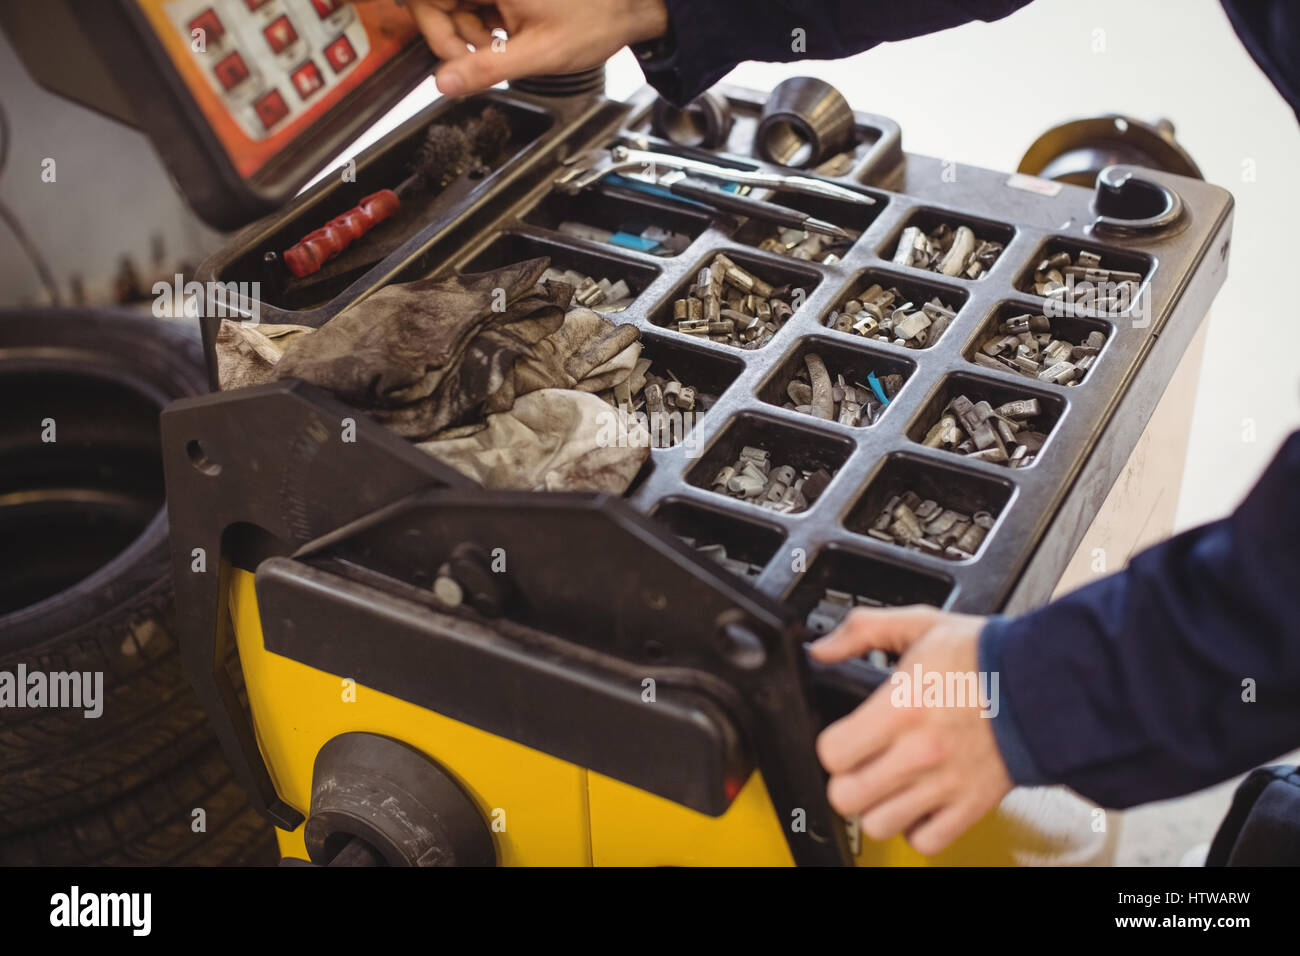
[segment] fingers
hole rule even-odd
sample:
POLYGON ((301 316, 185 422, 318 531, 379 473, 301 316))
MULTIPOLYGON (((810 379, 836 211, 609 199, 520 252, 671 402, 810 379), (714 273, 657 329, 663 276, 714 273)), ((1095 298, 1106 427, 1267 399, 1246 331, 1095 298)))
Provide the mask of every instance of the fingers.
POLYGON ((814 658, 826 662, 845 660, 873 649, 880 649, 902 653, 939 621, 942 615, 936 608, 925 605, 914 606, 883 609, 854 608, 834 632, 810 645, 810 650, 814 658))
POLYGON ((903 832, 914 849, 927 856, 941 852, 996 805, 1010 789, 1010 782, 993 774, 973 780, 955 770, 942 751, 923 752, 914 743, 892 747, 887 754, 855 772, 833 776, 828 787, 828 799, 834 809, 844 817, 859 817, 863 833, 875 841, 885 840, 903 832))
POLYGON ((932 813, 907 831, 906 836, 909 843, 917 852, 930 857, 941 852, 997 804, 1000 798, 990 801, 979 801, 971 799, 958 799, 932 813))
POLYGON ((899 669, 851 714, 826 728, 817 739, 817 755, 830 775, 827 792, 830 805, 843 815, 860 817, 865 834, 878 841, 903 831, 921 853, 938 853, 1007 793, 1012 786, 989 722, 981 716, 978 702, 942 683, 933 696, 915 696, 922 675, 974 675, 978 666, 978 641, 985 619, 968 615, 946 614, 925 606, 852 613, 831 637, 812 645, 815 655, 824 660, 840 659, 875 647, 903 654, 899 669))
POLYGON ((933 776, 919 781, 896 795, 874 806, 860 818, 862 832, 875 841, 886 840, 898 834, 924 825, 925 820, 933 814, 943 811, 955 797, 951 786, 943 779, 933 776))
POLYGON ((458 34, 450 11, 427 0, 412 0, 409 7, 416 25, 437 57, 446 61, 463 55, 468 51, 465 39, 458 34))
POLYGON ((816 741, 817 754, 824 768, 832 775, 846 773, 865 761, 883 753, 890 744, 915 717, 911 709, 894 707, 889 698, 890 686, 882 685, 862 704, 851 713, 823 730, 816 741))
POLYGON ((819 757, 823 748, 835 766, 828 789, 828 797, 835 808, 844 815, 856 815, 910 785, 922 775, 941 765, 949 754, 949 748, 943 739, 933 734, 905 734, 891 746, 891 736, 886 732, 882 745, 861 758, 854 752, 862 746, 861 728, 846 727, 841 729, 844 736, 829 742, 824 749, 819 741, 819 757))
POLYGON ((436 73, 439 89, 448 94, 470 92, 488 88, 504 81, 548 72, 553 54, 539 38, 540 34, 534 28, 525 30, 501 44, 493 45, 490 41, 471 53, 465 53, 445 63, 436 73))
POLYGON ((846 817, 859 817, 864 834, 874 840, 884 840, 904 832, 915 849, 928 855, 938 853, 994 805, 1001 796, 994 787, 987 790, 995 796, 983 804, 972 798, 972 788, 961 786, 961 778, 948 763, 949 753, 932 737, 913 735, 892 747, 883 755, 852 772, 833 775, 828 786, 828 799, 835 811, 846 817))
POLYGON ((481 13, 453 0, 413 0, 410 9, 417 26, 433 51, 444 62, 435 75, 439 89, 445 95, 456 95, 490 87, 498 83, 535 70, 519 68, 520 54, 527 55, 529 45, 518 39, 494 46, 491 30, 502 23, 494 8, 484 8, 481 13))
POLYGON ((492 39, 491 31, 479 13, 460 9, 452 13, 453 24, 461 37, 477 49, 482 49, 491 45, 492 39))

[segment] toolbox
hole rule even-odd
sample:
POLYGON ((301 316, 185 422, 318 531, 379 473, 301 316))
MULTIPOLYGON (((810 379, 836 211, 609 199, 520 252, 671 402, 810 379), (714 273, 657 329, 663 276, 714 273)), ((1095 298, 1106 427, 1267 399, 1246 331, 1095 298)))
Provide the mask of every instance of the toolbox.
MULTIPOLYGON (((323 391, 293 380, 177 402, 162 416, 180 635, 188 668, 239 778, 280 835, 285 855, 325 863, 862 863, 898 861, 906 854, 865 844, 829 807, 812 743, 818 730, 865 698, 889 673, 865 660, 813 667, 803 649, 828 590, 874 606, 920 603, 973 614, 1023 611, 1046 601, 1129 457, 1226 274, 1233 204, 1227 191, 1191 178, 1138 167, 1109 166, 1092 188, 964 166, 904 152, 897 122, 856 110, 844 165, 833 175, 786 169, 754 157, 752 144, 767 94, 720 86, 732 123, 720 148, 678 147, 653 135, 654 91, 612 101, 595 77, 537 79, 458 100, 440 99, 293 200, 285 184, 306 182, 321 145, 289 148, 274 189, 245 174, 222 148, 225 218, 275 206, 201 266, 197 282, 258 293, 233 296, 237 316, 316 327, 386 285, 548 256, 555 267, 626 282, 634 300, 612 319, 638 327, 646 355, 717 398, 683 442, 655 449, 625 496, 485 491, 323 391), (769 197, 858 234, 850 248, 829 264, 762 249, 760 224, 609 182, 573 194, 557 186, 574 156, 620 144, 715 160, 730 169, 813 175, 874 199, 874 205, 783 192, 769 197), (1140 306, 1122 314, 1054 318, 1053 333, 1105 336, 1082 381, 1065 385, 978 363, 976 349, 1006 319, 1047 308, 1033 287, 1039 262, 1063 252, 1140 276, 1140 306), (401 178, 429 125, 475 114, 489 104, 506 114, 512 131, 504 155, 484 176, 463 177, 362 238, 306 281, 276 271, 276 253, 401 178), (795 312, 762 347, 746 348, 677 331, 673 307, 718 252, 767 283, 800 290, 795 312), (998 407, 1034 399, 1043 444, 1027 467, 956 453, 925 441, 956 396, 998 407), (839 424, 785 406, 788 383, 813 352, 836 374, 901 376, 902 384, 871 424, 839 424), (944 332, 918 349, 866 338, 826 322, 876 284, 918 303, 936 297, 956 314, 944 332), (945 509, 986 516, 988 532, 970 553, 930 553, 869 533, 880 511, 909 490, 945 509), (717 491, 714 477, 748 448, 833 477, 823 492, 800 511, 776 511, 717 491), (977 279, 900 264, 894 253, 906 229, 965 226, 1002 249, 977 279), (629 221, 653 223, 690 239, 677 254, 653 254, 559 230, 571 220, 616 233, 629 221), (435 573, 450 565, 467 598, 455 611, 433 597, 435 573), (738 575, 695 549, 720 545, 750 573, 738 575), (224 664, 237 645, 238 673, 224 664), (338 439, 346 419, 356 440, 338 439)), ((352 92, 368 99, 352 128, 388 105, 367 80, 352 92)), ((214 385, 216 314, 202 318, 214 385)), ((375 78, 416 56, 406 46, 375 68, 375 78)))

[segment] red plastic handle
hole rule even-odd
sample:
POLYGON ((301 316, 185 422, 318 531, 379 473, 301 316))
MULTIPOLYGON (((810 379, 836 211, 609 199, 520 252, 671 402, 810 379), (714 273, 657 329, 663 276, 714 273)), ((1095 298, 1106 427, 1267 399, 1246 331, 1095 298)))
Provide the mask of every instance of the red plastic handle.
POLYGON ((357 205, 309 234, 283 253, 283 260, 293 274, 299 278, 315 273, 329 260, 341 253, 351 242, 361 237, 376 225, 395 214, 400 207, 400 198, 393 190, 384 189, 364 197, 357 205))

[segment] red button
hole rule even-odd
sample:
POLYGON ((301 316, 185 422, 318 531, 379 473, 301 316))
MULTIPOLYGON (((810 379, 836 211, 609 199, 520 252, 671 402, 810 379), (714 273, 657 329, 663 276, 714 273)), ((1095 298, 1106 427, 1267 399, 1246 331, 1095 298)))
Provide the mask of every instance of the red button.
POLYGON ((208 8, 193 18, 187 26, 192 37, 196 30, 203 30, 204 43, 217 43, 226 32, 224 26, 212 8, 208 8))
POLYGON ((287 116, 289 108, 285 100, 278 90, 274 90, 259 99, 254 104, 254 108, 264 127, 268 130, 287 116))
POLYGON ((313 61, 309 60, 294 71, 291 75, 291 80, 301 99, 306 100, 324 86, 325 81, 321 72, 313 61))
POLYGON ((324 55, 335 72, 339 73, 356 59, 355 51, 345 34, 340 36, 329 43, 324 49, 324 55))
POLYGON ((264 35, 272 51, 278 54, 297 41, 298 36, 287 15, 281 15, 263 30, 264 35))
POLYGON ((341 4, 341 0, 312 0, 313 5, 321 19, 325 19, 338 10, 341 4))
POLYGON ((245 0, 245 5, 249 11, 255 11, 266 5, 271 0, 245 0))
POLYGON ((232 52, 217 63, 214 68, 214 72, 223 88, 229 92, 249 77, 250 71, 242 57, 238 52, 232 52))

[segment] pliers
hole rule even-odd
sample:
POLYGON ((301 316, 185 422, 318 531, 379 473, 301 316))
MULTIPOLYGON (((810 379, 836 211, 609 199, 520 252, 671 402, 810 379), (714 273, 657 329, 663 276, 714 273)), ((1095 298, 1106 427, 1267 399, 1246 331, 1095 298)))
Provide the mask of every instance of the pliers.
POLYGON ((732 168, 694 159, 669 154, 633 148, 620 144, 608 149, 591 149, 566 158, 563 164, 569 167, 556 181, 558 188, 570 193, 577 193, 607 175, 630 172, 640 172, 658 176, 660 170, 679 170, 690 175, 718 181, 800 193, 864 205, 874 205, 875 198, 833 183, 811 177, 732 168))

